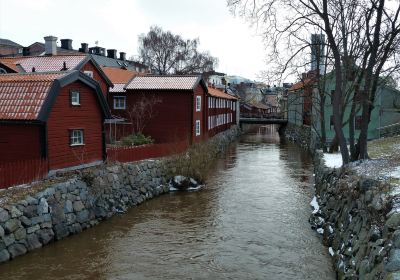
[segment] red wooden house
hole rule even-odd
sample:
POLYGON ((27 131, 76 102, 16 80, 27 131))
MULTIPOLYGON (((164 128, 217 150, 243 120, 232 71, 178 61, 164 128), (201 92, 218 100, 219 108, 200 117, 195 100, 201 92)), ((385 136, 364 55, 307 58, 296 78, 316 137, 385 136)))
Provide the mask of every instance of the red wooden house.
POLYGON ((83 166, 104 160, 106 156, 103 128, 104 119, 110 117, 108 106, 99 84, 80 71, 64 71, 60 72, 7 74, 0 75, 0 162, 6 162, 42 158, 46 158, 48 162, 48 170, 56 170, 70 167, 83 166))
POLYGON ((150 135, 158 143, 163 143, 183 141, 187 141, 190 143, 197 143, 207 138, 207 130, 206 101, 207 87, 200 75, 183 75, 177 76, 173 75, 165 76, 160 76, 151 75, 147 76, 139 76, 134 78, 125 86, 126 92, 113 92, 109 94, 113 99, 112 104, 118 106, 113 106, 112 115, 123 118, 132 123, 133 129, 135 120, 131 118, 129 113, 135 105, 144 100, 149 99, 155 99, 152 116, 148 119, 143 131, 144 135, 150 135))
POLYGON ((236 124, 236 108, 238 99, 237 98, 218 89, 208 86, 207 105, 207 126, 208 136, 211 137, 218 133, 229 129, 232 125, 236 124))

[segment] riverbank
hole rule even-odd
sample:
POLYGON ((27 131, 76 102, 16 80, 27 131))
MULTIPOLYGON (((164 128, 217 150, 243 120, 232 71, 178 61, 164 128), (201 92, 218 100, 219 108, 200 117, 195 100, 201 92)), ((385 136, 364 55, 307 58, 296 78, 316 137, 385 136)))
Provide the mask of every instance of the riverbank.
MULTIPOLYGON (((169 192, 168 179, 173 175, 174 165, 173 157, 167 158, 148 160, 132 163, 121 163, 106 164, 65 174, 65 177, 56 178, 14 189, 3 191, 0 210, 0 262, 4 262, 51 243, 94 226, 100 222, 154 197, 169 192), (12 196, 7 195, 9 192, 12 196)), ((222 152, 228 144, 237 138, 239 132, 237 126, 210 139, 208 143, 216 153, 222 152)))
POLYGON ((310 221, 313 228, 322 236, 322 240, 333 258, 334 266, 339 279, 400 279, 400 199, 399 192, 394 192, 394 185, 385 177, 379 176, 380 173, 364 172, 370 165, 376 165, 376 162, 353 163, 342 168, 329 168, 325 163, 323 154, 315 149, 309 129, 290 127, 286 135, 289 139, 294 140, 312 152, 313 156, 315 179, 315 197, 311 204, 313 209, 310 221))

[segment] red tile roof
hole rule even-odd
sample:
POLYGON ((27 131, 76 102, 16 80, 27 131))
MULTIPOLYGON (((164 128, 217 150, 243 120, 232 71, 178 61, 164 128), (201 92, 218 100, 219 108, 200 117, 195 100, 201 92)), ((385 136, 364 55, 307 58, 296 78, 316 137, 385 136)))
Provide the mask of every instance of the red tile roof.
POLYGON ((73 70, 82 62, 87 58, 87 54, 79 54, 77 55, 66 55, 44 56, 22 57, 4 58, 0 58, 0 63, 4 63, 6 66, 13 65, 15 67, 19 66, 23 71, 21 72, 31 72, 34 67, 36 72, 61 71, 64 66, 64 62, 65 62, 67 70, 73 70))
POLYGON ((211 96, 216 97, 222 98, 226 99, 237 100, 237 98, 218 89, 212 87, 208 87, 208 92, 211 96))
POLYGON ((69 72, 61 72, 57 73, 43 73, 21 74, 4 74, 0 75, 0 120, 36 120, 46 98, 55 79, 57 79, 67 74, 69 72))
POLYGON ((111 81, 114 84, 125 84, 130 81, 133 77, 141 75, 144 75, 140 73, 135 71, 128 70, 112 67, 101 67, 101 68, 106 75, 111 81))
POLYGON ((304 88, 305 87, 310 86, 315 82, 315 78, 306 78, 305 80, 301 81, 298 82, 293 85, 287 90, 290 91, 296 91, 304 88))
POLYGON ((174 75, 166 76, 152 76, 139 76, 134 78, 126 87, 126 89, 141 90, 193 90, 199 82, 201 80, 201 76, 194 75, 180 76, 172 76, 174 75))

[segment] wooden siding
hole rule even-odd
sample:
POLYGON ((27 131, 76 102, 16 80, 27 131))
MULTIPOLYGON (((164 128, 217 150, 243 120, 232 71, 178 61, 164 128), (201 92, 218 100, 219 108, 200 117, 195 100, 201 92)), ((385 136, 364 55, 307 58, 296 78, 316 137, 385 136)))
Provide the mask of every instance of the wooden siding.
MULTIPOLYGON (((189 91, 154 91, 154 94, 162 101, 154 106, 154 111, 156 112, 153 118, 149 121, 144 130, 143 133, 150 136, 158 143, 176 142, 191 139, 192 135, 192 125, 191 121, 192 117, 192 103, 193 93, 189 91)), ((152 93, 148 91, 128 91, 126 102, 127 109, 140 100, 143 96, 147 96, 151 97, 152 93)), ((130 121, 126 110, 116 110, 112 109, 112 114, 119 117, 126 118, 130 121)), ((110 93, 110 107, 113 108, 113 103, 112 99, 114 95, 119 96, 124 95, 120 93, 110 93)))
POLYGON ((207 113, 206 108, 207 101, 206 94, 203 87, 199 84, 195 89, 194 91, 193 98, 193 113, 192 134, 192 142, 194 143, 198 143, 208 138, 207 129, 207 113), (196 100, 199 95, 201 98, 201 111, 199 112, 196 111, 196 100), (196 120, 200 120, 200 135, 196 137, 196 120))
POLYGON ((92 71, 93 73, 93 79, 98 82, 102 91, 104 96, 107 98, 108 90, 108 86, 106 80, 102 77, 97 69, 90 60, 89 62, 84 65, 81 70, 82 72, 87 71, 92 71))
POLYGON ((48 121, 48 149, 49 169, 52 170, 81 165, 103 159, 103 147, 102 126, 103 118, 100 106, 95 95, 95 91, 81 82, 77 81, 61 89, 60 93, 51 111, 48 121), (71 129, 84 129, 84 146, 79 146, 71 147, 69 141, 69 133, 71 129), (80 94, 80 106, 72 106, 70 103, 70 90, 79 90, 80 94))
POLYGON ((17 124, 1 124, 0 127, 0 162, 21 160, 32 159, 36 159, 41 157, 40 130, 41 125, 17 124))

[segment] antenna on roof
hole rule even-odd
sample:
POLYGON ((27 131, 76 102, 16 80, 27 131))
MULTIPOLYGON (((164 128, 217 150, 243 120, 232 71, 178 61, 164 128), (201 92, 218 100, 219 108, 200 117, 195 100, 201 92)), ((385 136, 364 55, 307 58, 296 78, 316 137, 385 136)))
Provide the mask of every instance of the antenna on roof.
POLYGON ((63 64, 63 68, 60 70, 65 71, 67 70, 66 63, 64 60, 63 64))
POLYGON ((97 45, 98 47, 99 42, 97 39, 95 42, 96 47, 97 45))

